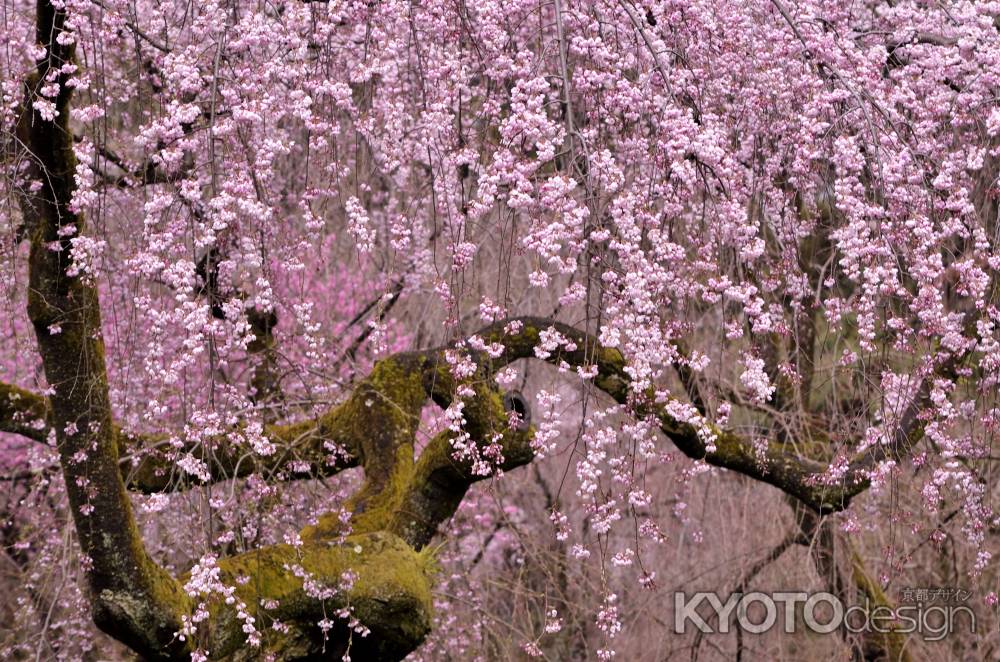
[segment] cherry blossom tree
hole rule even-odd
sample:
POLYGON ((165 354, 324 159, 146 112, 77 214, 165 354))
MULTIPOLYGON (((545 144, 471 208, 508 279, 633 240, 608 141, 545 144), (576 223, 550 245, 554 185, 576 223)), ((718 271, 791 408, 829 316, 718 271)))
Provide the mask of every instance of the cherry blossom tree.
MULTIPOLYGON (((904 523, 910 535, 937 540, 952 522, 987 606, 995 605, 993 447, 1000 362, 996 274, 1000 264, 1000 2, 708 0, 358 1, 4 0, 2 67, 4 341, 0 346, 0 425, 6 498, 2 535, 7 560, 28 578, 26 600, 32 614, 56 614, 31 573, 55 560, 59 531, 71 531, 81 608, 107 634, 145 659, 401 659, 418 650, 450 607, 440 597, 449 542, 478 533, 462 524, 461 510, 521 467, 557 466, 562 478, 543 503, 554 540, 564 544, 582 526, 591 540, 566 551, 568 562, 600 568, 591 611, 598 660, 612 658, 623 633, 623 603, 613 572, 656 592, 655 559, 669 557, 669 528, 689 526, 691 486, 742 479, 784 499, 793 525, 787 536, 737 583, 743 588, 794 544, 803 544, 828 589, 845 596, 849 585, 879 603, 913 559, 898 540, 867 559, 852 536, 904 523), (653 502, 673 498, 672 519, 655 516, 653 502), (844 575, 835 556, 847 546, 852 571, 844 575), (902 489, 919 505, 893 510, 902 489), (667 481, 657 468, 680 467, 667 481)), ((909 659, 902 639, 892 634, 846 643, 868 659, 909 659)), ((37 652, 70 658, 80 651, 42 636, 37 652)), ((552 607, 538 629, 555 637, 567 615, 552 607)), ((524 654, 542 656, 541 635, 523 637, 524 654)))

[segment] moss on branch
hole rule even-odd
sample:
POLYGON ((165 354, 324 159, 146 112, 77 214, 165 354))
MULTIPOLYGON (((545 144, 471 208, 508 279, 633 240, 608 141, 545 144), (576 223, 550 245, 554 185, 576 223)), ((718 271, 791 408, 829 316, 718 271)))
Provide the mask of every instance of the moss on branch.
POLYGON ((626 361, 618 349, 603 347, 594 336, 569 325, 545 318, 523 317, 500 321, 477 334, 487 342, 501 342, 506 351, 497 359, 482 356, 478 359, 493 370, 520 359, 536 358, 535 347, 540 343, 542 331, 552 328, 571 342, 574 349, 559 348, 544 359, 557 367, 564 362, 574 367, 596 366, 598 370, 594 384, 621 405, 627 404, 636 415, 655 417, 662 431, 682 453, 695 460, 702 460, 711 465, 733 471, 774 486, 795 497, 818 512, 834 512, 846 508, 853 497, 867 488, 868 482, 860 471, 851 472, 835 485, 825 485, 821 479, 827 468, 826 464, 794 453, 780 444, 772 444, 762 457, 748 440, 731 431, 721 429, 706 421, 705 427, 715 434, 715 449, 711 450, 696 425, 677 420, 655 403, 649 395, 634 392, 630 387, 631 380, 626 370, 626 361), (508 333, 512 325, 517 331, 508 333))
MULTIPOLYGON (((431 588, 436 569, 430 555, 416 551, 397 536, 385 531, 348 536, 341 544, 306 544, 302 546, 275 545, 220 561, 221 581, 236 588, 236 596, 249 607, 256 608, 258 626, 265 628, 276 620, 290 626, 289 633, 269 633, 262 648, 284 659, 299 659, 319 655, 322 650, 332 659, 347 646, 347 632, 334 630, 325 642, 317 622, 323 613, 331 614, 348 606, 353 615, 371 631, 371 635, 350 637, 351 653, 357 659, 400 660, 419 645, 430 631, 433 607, 431 588), (324 601, 310 595, 304 588, 302 578, 291 571, 294 566, 322 586, 340 586, 345 572, 351 571, 356 577, 352 587, 324 601), (274 609, 264 609, 265 602, 274 609)), ((233 605, 221 605, 212 613, 212 640, 209 648, 215 658, 242 658, 253 652, 246 649, 240 623, 233 605)))
POLYGON ((51 427, 52 412, 47 398, 32 392, 10 384, 0 383, 0 432, 5 432, 17 434, 41 443, 46 443, 51 427))

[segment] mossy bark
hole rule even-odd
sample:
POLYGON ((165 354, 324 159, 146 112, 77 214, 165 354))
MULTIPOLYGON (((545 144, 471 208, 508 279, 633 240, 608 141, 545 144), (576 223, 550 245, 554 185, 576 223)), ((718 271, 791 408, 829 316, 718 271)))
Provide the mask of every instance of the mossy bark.
POLYGON ((52 412, 47 398, 16 386, 0 383, 0 431, 17 434, 42 443, 47 441, 51 427, 52 412))
POLYGON ((38 192, 23 191, 21 206, 30 239, 28 313, 35 331, 47 381, 52 389, 49 404, 69 500, 82 550, 86 557, 86 573, 97 625, 152 660, 180 655, 184 646, 173 637, 185 600, 178 584, 148 557, 141 540, 121 475, 108 391, 97 289, 78 275, 69 275, 71 239, 85 231, 84 218, 71 208, 76 164, 69 121, 71 89, 60 67, 74 62, 73 40, 64 38, 65 11, 41 0, 37 7, 37 38, 47 51, 27 85, 18 130, 28 158, 30 178, 42 182, 38 192), (59 83, 60 91, 54 102, 57 116, 47 121, 33 105, 43 81, 59 83))
MULTIPOLYGON (((268 632, 262 650, 284 659, 299 659, 322 656, 338 660, 348 646, 356 659, 375 660, 401 660, 421 643, 430 630, 433 610, 431 587, 436 570, 430 556, 417 552, 397 536, 386 532, 353 535, 336 544, 308 544, 295 548, 285 545, 275 545, 220 561, 222 582, 237 587, 236 596, 247 605, 257 605, 257 625, 267 628, 276 620, 292 627, 288 633, 268 632), (352 589, 322 602, 303 590, 303 581, 287 570, 290 564, 298 565, 320 584, 333 587, 340 583, 343 573, 349 570, 357 576, 352 589), (349 607, 358 620, 373 632, 370 636, 350 635, 344 628, 332 631, 325 640, 317 623, 319 615, 349 607), (259 606, 273 600, 278 606, 269 611, 259 606)), ((210 650, 215 658, 247 659, 257 654, 246 647, 235 608, 223 604, 212 613, 210 650)))

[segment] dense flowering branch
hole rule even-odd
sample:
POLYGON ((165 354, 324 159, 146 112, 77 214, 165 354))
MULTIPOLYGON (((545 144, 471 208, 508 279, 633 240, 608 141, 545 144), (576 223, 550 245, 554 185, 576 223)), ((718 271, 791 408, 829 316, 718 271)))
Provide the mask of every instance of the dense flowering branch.
MULTIPOLYGON (((170 447, 165 436, 129 435, 118 431, 120 453, 135 453, 121 462, 128 488, 147 493, 186 489, 199 484, 258 474, 288 478, 322 477, 362 464, 368 474, 387 474, 392 471, 358 459, 394 457, 403 443, 412 451, 419 409, 428 397, 447 408, 454 398, 455 380, 447 373, 446 348, 398 354, 382 361, 373 373, 357 384, 348 399, 319 417, 288 425, 266 425, 259 434, 264 443, 275 445, 264 455, 250 443, 232 444, 225 436, 193 446, 170 447), (373 398, 388 398, 391 408, 398 408, 402 399, 410 398, 401 435, 373 441, 373 431, 390 414, 371 411, 373 398), (177 457, 190 454, 207 467, 204 478, 177 476, 174 470, 177 457), (398 381, 411 378, 412 393, 401 395, 398 381), (155 447, 164 446, 169 450, 164 455, 155 447)), ((781 446, 772 447, 763 457, 749 441, 704 419, 703 411, 693 422, 679 420, 649 394, 632 392, 626 363, 620 352, 603 347, 594 336, 562 322, 544 318, 524 317, 500 321, 473 336, 504 348, 498 358, 479 352, 471 353, 479 367, 478 384, 487 384, 496 372, 513 361, 537 358, 543 332, 556 331, 567 341, 543 358, 549 364, 578 368, 597 367, 593 384, 620 404, 628 405, 635 416, 653 416, 664 434, 688 457, 771 484, 821 512, 840 510, 869 485, 868 475, 882 460, 906 458, 923 432, 918 413, 928 406, 931 379, 926 379, 899 419, 891 444, 878 446, 852 460, 843 475, 830 482, 828 464, 781 446)), ((0 422, 4 429, 41 441, 47 434, 48 405, 44 397, 7 385, 9 404, 0 422)), ((503 428, 504 409, 495 390, 478 385, 475 398, 478 408, 466 409, 470 435, 478 441, 503 428)), ((449 459, 440 464, 451 441, 450 433, 442 433, 431 442, 419 471, 429 475, 447 468, 471 483, 470 469, 449 459)), ((527 436, 505 434, 502 447, 507 470, 532 459, 527 436)), ((371 489, 382 490, 389 479, 383 475, 371 489)))
MULTIPOLYGON (((198 652, 191 639, 209 637, 212 656, 234 655, 254 642, 287 657, 308 656, 351 639, 322 609, 357 615, 375 636, 358 653, 400 658, 429 628, 430 566, 421 552, 478 480, 524 465, 547 447, 517 420, 493 376, 513 361, 535 359, 577 372, 586 383, 577 474, 588 515, 650 507, 641 461, 655 462, 659 431, 696 465, 726 468, 782 490, 820 514, 845 509, 856 495, 894 475, 924 437, 935 452, 920 458, 928 512, 958 492, 971 541, 981 547, 990 512, 985 465, 1000 416, 992 405, 1000 373, 997 308, 998 18, 992 3, 856 3, 563 1, 552 3, 348 2, 257 5, 72 0, 30 3, 14 0, 3 81, 4 180, 21 201, 12 261, 26 231, 31 243, 27 288, 11 269, 2 282, 27 305, 49 389, 43 395, 0 385, 0 429, 57 447, 100 625, 149 658, 198 652), (175 580, 153 563, 137 533, 128 492, 168 492, 253 476, 238 487, 333 474, 355 466, 363 471, 363 486, 345 503, 308 504, 314 523, 288 542, 218 561, 207 559, 175 580), (417 318, 417 348, 458 336, 476 307, 487 322, 530 309, 589 321, 583 330, 547 318, 511 317, 453 345, 409 353, 386 343, 387 311, 417 318), (293 417, 283 386, 334 406, 302 422, 278 426, 271 416, 293 417), (429 398, 443 407, 449 425, 417 455, 421 409, 429 398), (586 405, 592 390, 605 392, 631 420, 616 429, 586 405), (289 630, 263 636, 252 623, 273 613, 289 630), (359 581, 329 595, 316 585, 337 583, 356 565, 359 581), (688 399, 674 397, 671 368, 678 373, 688 399), (364 295, 342 290, 341 282, 363 283, 364 295), (344 331, 367 318, 353 343, 344 331), (970 371, 949 365, 972 355, 970 371), (31 14, 34 37, 19 34, 31 14)), ((16 346, 12 383, 39 367, 16 346)), ((660 541, 654 525, 641 537, 660 541)))

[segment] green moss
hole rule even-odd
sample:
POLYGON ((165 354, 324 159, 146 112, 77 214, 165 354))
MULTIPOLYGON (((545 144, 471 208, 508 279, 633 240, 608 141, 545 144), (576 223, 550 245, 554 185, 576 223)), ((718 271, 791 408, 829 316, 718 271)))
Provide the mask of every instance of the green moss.
MULTIPOLYGON (((422 408, 427 398, 423 377, 424 362, 416 355, 400 355, 377 363, 371 374, 356 387, 348 400, 320 420, 322 433, 344 441, 357 455, 366 472, 364 484, 348 505, 353 512, 352 524, 355 531, 370 532, 387 528, 413 478, 414 464, 414 442, 422 408)), ((338 513, 320 516, 317 525, 303 529, 303 538, 309 542, 336 535, 341 527, 338 513)))
MULTIPOLYGON (((372 635, 364 639, 356 637, 352 649, 362 659, 399 660, 421 643, 430 630, 433 607, 431 584, 436 568, 431 555, 416 552, 395 535, 381 532, 351 535, 342 545, 308 544, 296 549, 288 545, 277 545, 220 561, 222 582, 237 587, 236 596, 252 609, 256 606, 258 627, 264 629, 276 618, 294 629, 292 635, 269 639, 265 647, 271 650, 284 649, 282 660, 318 653, 324 644, 317 623, 324 616, 349 605, 358 620, 372 631, 372 635), (356 579, 351 589, 323 602, 306 594, 302 580, 289 569, 297 565, 323 586, 338 586, 346 570, 355 573, 356 579), (275 609, 265 610, 261 605, 264 600, 278 601, 275 609), (240 578, 252 578, 241 584, 240 578)), ((224 658, 236 654, 244 645, 244 636, 233 606, 216 604, 212 613, 213 639, 211 646, 213 657, 224 658)))
MULTIPOLYGON (((355 513, 352 519, 352 530, 358 532, 372 532, 388 529, 393 517, 403 502, 407 489, 411 486, 414 477, 413 448, 409 443, 397 448, 395 467, 390 473, 388 481, 379 487, 378 492, 366 500, 361 511, 356 508, 362 505, 353 500, 350 505, 355 507, 355 513)), ((365 491, 364 486, 358 496, 363 496, 365 491)))
POLYGON ((44 442, 48 436, 51 420, 51 413, 48 400, 44 397, 12 385, 0 383, 0 431, 11 432, 44 442), (34 424, 39 420, 45 421, 46 425, 40 428, 34 424))

